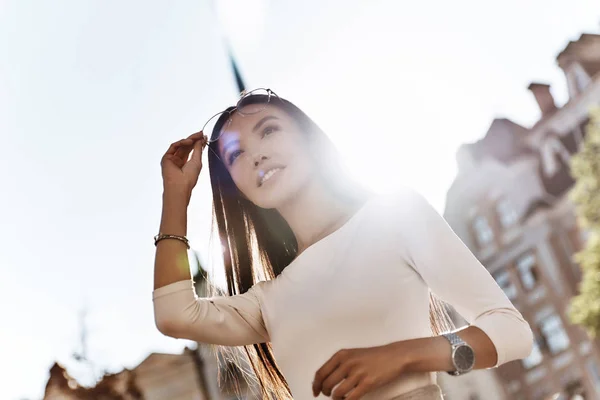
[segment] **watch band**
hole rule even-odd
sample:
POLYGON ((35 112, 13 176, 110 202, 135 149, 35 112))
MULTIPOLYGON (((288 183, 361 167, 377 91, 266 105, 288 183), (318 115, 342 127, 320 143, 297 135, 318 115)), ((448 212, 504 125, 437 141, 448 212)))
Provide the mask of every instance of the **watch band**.
POLYGON ((456 346, 463 344, 466 344, 466 342, 459 337, 456 333, 451 332, 449 333, 444 333, 443 335, 450 343, 453 347, 456 346))

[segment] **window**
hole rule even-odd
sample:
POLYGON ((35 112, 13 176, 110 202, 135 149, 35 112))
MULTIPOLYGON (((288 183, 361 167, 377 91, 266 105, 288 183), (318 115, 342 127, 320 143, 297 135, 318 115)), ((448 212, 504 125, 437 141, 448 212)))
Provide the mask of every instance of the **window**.
POLYGON ((487 220, 484 216, 479 215, 474 218, 473 223, 473 228, 478 242, 481 247, 488 244, 492 241, 493 237, 493 232, 487 220))
POLYGON ((533 347, 531 353, 526 358, 521 361, 523 366, 527 369, 530 369, 542 363, 543 357, 542 353, 540 349, 537 341, 534 341, 533 347))
POLYGON ((571 155, 565 146, 555 133, 545 138, 540 147, 540 152, 544 176, 549 178, 554 176, 562 170, 564 166, 569 165, 571 155))
POLYGON ((531 252, 529 252, 517 259, 516 264, 519 275, 523 286, 525 290, 530 290, 535 287, 538 281, 538 274, 537 270, 536 265, 537 264, 535 255, 531 252))
POLYGON ((567 88, 569 93, 569 97, 571 98, 575 97, 585 91, 585 90, 591 81, 590 77, 580 63, 573 63, 570 67, 566 72, 567 84, 567 88))
POLYGON ((516 223, 518 219, 518 216, 511 202, 506 198, 501 198, 496 205, 496 211, 498 215, 502 227, 506 228, 510 227, 516 223))
POLYGON ((495 279, 500 288, 501 288, 509 299, 512 300, 516 299, 517 295, 517 290, 515 285, 511 282, 509 272, 505 270, 495 275, 495 279))
POLYGON ((574 79, 577 92, 580 93, 584 92, 586 88, 589 84, 590 82, 590 78, 584 70, 578 64, 577 66, 574 70, 574 79))
POLYGON ((545 340, 545 342, 549 350, 552 354, 556 354, 568 348, 570 344, 569 338, 563 326, 560 316, 554 313, 543 319, 540 323, 540 329, 545 340))

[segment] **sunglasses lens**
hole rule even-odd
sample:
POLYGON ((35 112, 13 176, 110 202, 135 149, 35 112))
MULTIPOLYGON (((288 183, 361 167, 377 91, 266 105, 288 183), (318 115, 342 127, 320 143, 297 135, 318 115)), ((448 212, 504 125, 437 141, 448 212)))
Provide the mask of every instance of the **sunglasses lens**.
POLYGON ((230 119, 228 117, 230 113, 223 112, 218 114, 217 114, 212 117, 207 121, 202 130, 207 137, 209 138, 209 142, 213 142, 218 140, 226 127, 229 123, 230 119), (218 122, 220 122, 221 127, 218 132, 214 132, 214 129, 218 122), (227 119, 224 121, 221 119, 227 119))

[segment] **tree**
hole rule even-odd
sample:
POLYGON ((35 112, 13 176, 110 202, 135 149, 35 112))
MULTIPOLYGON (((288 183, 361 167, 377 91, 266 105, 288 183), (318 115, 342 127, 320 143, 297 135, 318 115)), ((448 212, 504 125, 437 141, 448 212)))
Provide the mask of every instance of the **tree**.
POLYGON ((584 249, 575 255, 575 259, 579 264, 582 270, 582 280, 580 284, 580 294, 572 299, 569 315, 572 322, 581 325, 594 337, 600 332, 600 107, 590 111, 590 121, 586 128, 586 133, 581 150, 571 159, 571 171, 576 182, 570 194, 571 198, 576 205, 579 226, 589 234, 584 249))

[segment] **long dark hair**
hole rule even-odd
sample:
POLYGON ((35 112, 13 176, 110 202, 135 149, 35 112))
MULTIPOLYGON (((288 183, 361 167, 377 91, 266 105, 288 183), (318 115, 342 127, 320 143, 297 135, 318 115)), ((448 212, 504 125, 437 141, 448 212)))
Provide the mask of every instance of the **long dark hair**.
MULTIPOLYGON (((240 193, 226 167, 220 158, 216 140, 234 108, 230 107, 216 122, 208 149, 209 170, 213 195, 213 219, 217 226, 220 240, 223 250, 227 289, 230 296, 247 292, 257 281, 275 279, 297 255, 298 245, 292 230, 284 219, 276 210, 260 208, 252 203, 240 193)), ((316 123, 294 104, 282 98, 253 95, 244 100, 244 105, 268 103, 279 108, 292 117, 307 138, 318 139, 320 153, 314 157, 328 185, 340 199, 350 202, 360 202, 368 195, 367 191, 351 179, 342 164, 332 143, 316 123)), ((287 399, 292 397, 289 387, 277 365, 269 342, 244 347, 249 362, 258 381, 263 398, 287 399)), ((444 304, 430 296, 430 319, 432 330, 435 335, 453 329, 444 304)))

